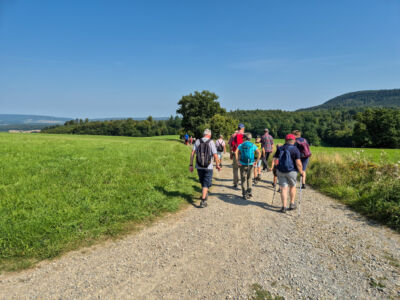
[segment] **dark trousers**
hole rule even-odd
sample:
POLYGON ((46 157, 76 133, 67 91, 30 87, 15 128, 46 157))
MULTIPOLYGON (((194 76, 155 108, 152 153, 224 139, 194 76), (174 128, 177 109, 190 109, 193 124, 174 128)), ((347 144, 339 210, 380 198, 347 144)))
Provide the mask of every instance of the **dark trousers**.
POLYGON ((263 170, 268 169, 269 169, 268 164, 269 154, 270 156, 271 152, 265 152, 265 156, 263 155, 262 154, 263 170))

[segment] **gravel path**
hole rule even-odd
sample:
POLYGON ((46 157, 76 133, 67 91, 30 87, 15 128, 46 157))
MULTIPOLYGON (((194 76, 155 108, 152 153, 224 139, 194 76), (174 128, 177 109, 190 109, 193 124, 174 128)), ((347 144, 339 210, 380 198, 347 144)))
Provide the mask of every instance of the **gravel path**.
POLYGON ((400 298, 400 236, 387 228, 371 223, 337 202, 310 189, 304 190, 301 217, 294 211, 284 215, 278 212, 279 208, 278 193, 274 205, 270 206, 273 192, 270 183, 272 173, 264 173, 262 182, 254 188, 254 197, 249 202, 240 198, 241 191, 232 188, 231 168, 226 165, 220 173, 215 174, 214 184, 207 209, 192 207, 160 220, 153 225, 116 241, 109 241, 89 248, 71 252, 56 260, 42 262, 35 268, 17 273, 0 275, 0 299, 7 299, 128 299, 231 299, 247 299, 252 292, 251 285, 256 283, 271 292, 289 299, 365 299, 400 298))

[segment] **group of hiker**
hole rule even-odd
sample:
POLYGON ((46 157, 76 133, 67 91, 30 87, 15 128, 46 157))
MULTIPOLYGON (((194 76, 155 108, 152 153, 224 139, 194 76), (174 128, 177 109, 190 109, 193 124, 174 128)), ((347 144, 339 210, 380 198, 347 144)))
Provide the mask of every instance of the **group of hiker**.
MULTIPOLYGON (((244 199, 251 200, 253 184, 257 184, 261 179, 261 171, 273 171, 274 177, 272 185, 275 190, 277 181, 278 181, 281 197, 282 205, 281 212, 285 214, 287 210, 292 210, 296 209, 295 197, 296 197, 296 186, 298 174, 301 176, 300 189, 306 189, 306 170, 311 154, 308 142, 305 138, 301 137, 301 133, 298 129, 286 135, 284 145, 277 145, 275 155, 274 153, 271 166, 269 169, 268 162, 269 157, 273 151, 274 139, 266 128, 262 136, 257 136, 254 143, 252 141, 252 133, 245 133, 245 126, 241 123, 238 128, 231 136, 228 143, 230 151, 230 157, 232 161, 233 173, 233 187, 237 189, 239 182, 239 172, 241 183, 242 195, 244 199), (288 206, 288 196, 290 197, 288 206)), ((193 163, 196 156, 196 167, 200 183, 202 187, 202 193, 200 207, 207 207, 208 191, 212 184, 213 170, 213 160, 218 171, 222 168, 222 158, 226 151, 227 146, 222 135, 214 142, 211 138, 211 130, 205 129, 202 139, 197 139, 194 143, 190 159, 190 171, 193 172, 194 168, 193 163)))

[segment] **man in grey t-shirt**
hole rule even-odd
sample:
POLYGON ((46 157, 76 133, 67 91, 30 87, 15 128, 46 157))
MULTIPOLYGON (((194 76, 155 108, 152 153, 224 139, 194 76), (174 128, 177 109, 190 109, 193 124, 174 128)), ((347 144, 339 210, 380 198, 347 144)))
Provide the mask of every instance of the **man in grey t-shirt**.
MULTIPOLYGON (((213 168, 213 159, 211 159, 210 163, 207 167, 203 167, 199 166, 196 159, 196 167, 201 185, 202 185, 202 194, 201 203, 200 207, 206 207, 207 205, 208 191, 212 184, 213 168)), ((214 160, 216 163, 216 167, 219 172, 220 168, 220 163, 218 158, 217 151, 214 141, 210 140, 211 138, 211 130, 207 129, 204 132, 204 136, 201 140, 205 143, 208 143, 208 146, 210 153, 208 153, 214 160)), ((194 154, 198 155, 201 142, 199 138, 194 144, 190 159, 190 172, 193 172, 194 168, 193 167, 194 154)))

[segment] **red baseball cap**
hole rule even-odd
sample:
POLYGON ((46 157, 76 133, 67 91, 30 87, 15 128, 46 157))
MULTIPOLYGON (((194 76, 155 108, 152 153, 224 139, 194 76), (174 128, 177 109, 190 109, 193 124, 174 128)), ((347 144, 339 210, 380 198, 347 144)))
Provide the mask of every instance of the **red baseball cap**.
POLYGON ((295 135, 291 134, 287 134, 285 138, 285 140, 296 140, 296 139, 295 135))

